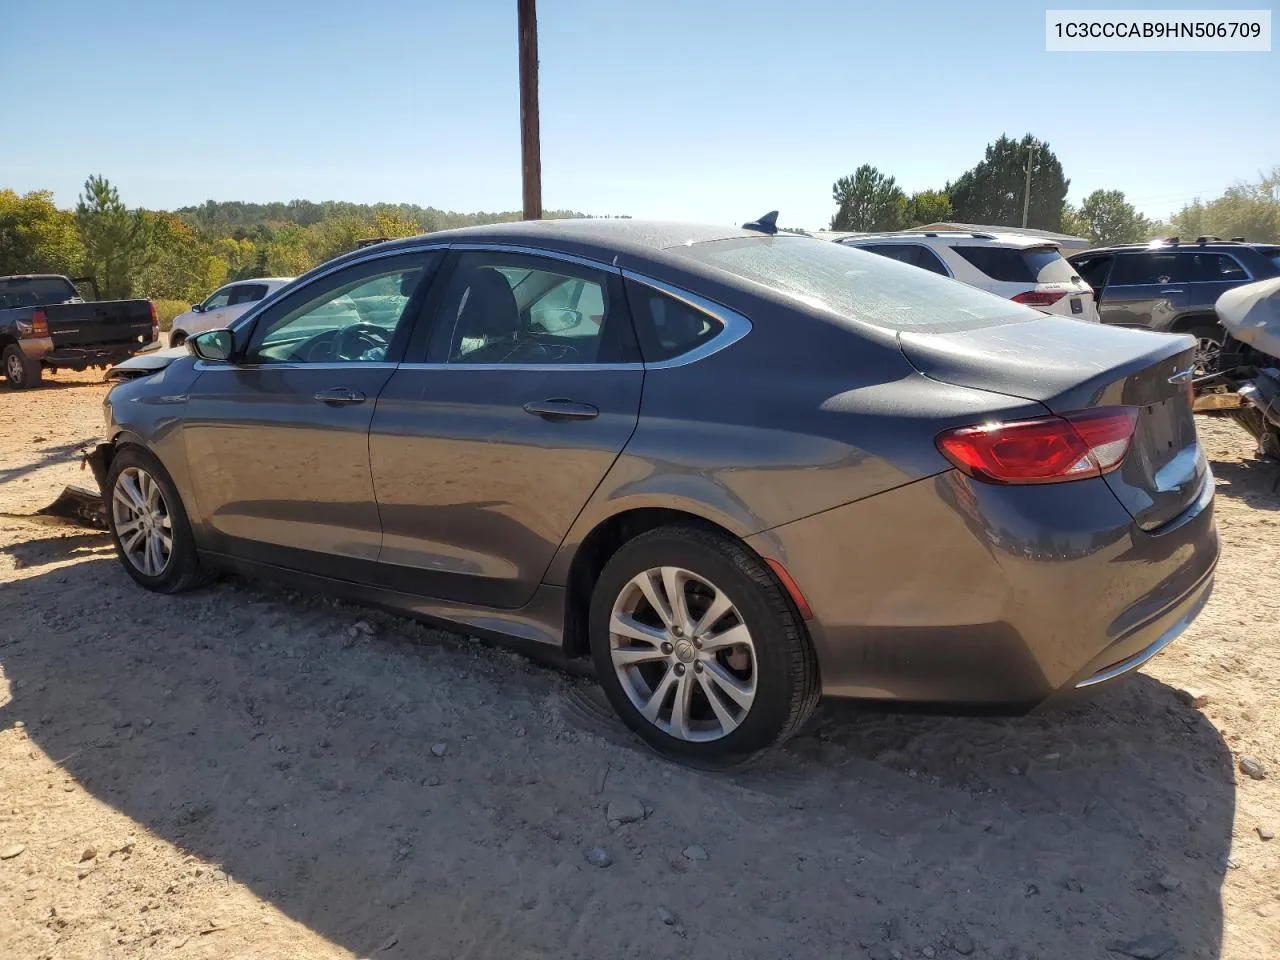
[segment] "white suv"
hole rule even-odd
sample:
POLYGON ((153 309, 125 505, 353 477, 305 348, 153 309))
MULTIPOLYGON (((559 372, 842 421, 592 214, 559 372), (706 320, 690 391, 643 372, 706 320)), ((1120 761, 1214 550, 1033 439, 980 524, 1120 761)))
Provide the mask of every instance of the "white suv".
POLYGON ((905 232, 851 236, 835 241, 942 274, 1045 312, 1091 322, 1099 321, 1093 290, 1062 255, 1057 244, 1025 235, 939 231, 935 232, 905 232))

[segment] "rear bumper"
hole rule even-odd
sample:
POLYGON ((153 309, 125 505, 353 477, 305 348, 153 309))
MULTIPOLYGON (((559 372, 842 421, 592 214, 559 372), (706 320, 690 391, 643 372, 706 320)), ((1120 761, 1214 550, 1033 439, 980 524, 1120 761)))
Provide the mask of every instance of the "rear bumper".
POLYGON ((954 471, 768 531, 750 539, 755 550, 782 561, 815 612, 809 630, 819 661, 825 696, 985 709, 1027 710, 1064 690, 1095 684, 1137 668, 1186 628, 1208 598, 1220 547, 1213 517, 1213 479, 1209 476, 1198 500, 1174 521, 1151 533, 1140 530, 1101 479, 1037 487, 1005 487, 976 483, 954 471))
POLYGON ((56 346, 50 338, 32 338, 19 341, 25 354, 45 366, 72 369, 83 369, 90 366, 105 366, 130 358, 150 344, 131 341, 121 344, 80 347, 56 346))

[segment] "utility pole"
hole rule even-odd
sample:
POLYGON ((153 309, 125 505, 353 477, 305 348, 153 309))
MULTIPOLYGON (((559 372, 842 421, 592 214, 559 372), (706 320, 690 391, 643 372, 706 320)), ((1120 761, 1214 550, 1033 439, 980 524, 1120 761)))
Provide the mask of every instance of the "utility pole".
POLYGON ((1032 138, 1029 150, 1029 154, 1027 163, 1022 218, 1022 227, 1026 228, 1028 224, 1030 191, 1031 187, 1032 167, 1034 163, 1035 154, 1037 146, 1037 142, 1032 138))
POLYGON ((523 197, 523 220, 537 220, 542 218, 539 114, 538 91, 538 70, 536 0, 517 0, 518 8, 520 102, 523 197))

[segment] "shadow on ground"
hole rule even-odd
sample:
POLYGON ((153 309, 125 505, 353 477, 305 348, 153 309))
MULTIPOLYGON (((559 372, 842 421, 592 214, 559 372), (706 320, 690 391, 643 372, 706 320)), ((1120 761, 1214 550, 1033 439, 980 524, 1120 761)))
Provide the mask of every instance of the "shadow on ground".
MULTIPOLYGON (((11 638, 0 652, 15 698, 0 710, 0 728, 24 719, 30 739, 95 796, 170 843, 217 864, 260 897, 360 957, 396 940, 386 957, 893 957, 1106 957, 1111 947, 1146 937, 1171 945, 1167 956, 1217 958, 1222 932, 1220 893, 1235 807, 1231 757, 1212 726, 1165 686, 1145 676, 1129 677, 1084 702, 1016 720, 883 715, 832 704, 779 755, 742 773, 711 775, 671 767, 614 729, 582 730, 560 708, 580 682, 418 625, 268 588, 232 582, 177 599, 140 593, 111 560, 93 558, 0 586, 11 638), (652 812, 641 822, 618 828, 606 824, 603 806, 617 790, 639 798, 652 812), (587 865, 582 852, 600 845, 614 858, 607 870, 587 865), (354 639, 346 630, 355 618, 372 619, 378 637, 354 639), (683 853, 696 843, 708 859, 683 853)), ((29 562, 46 563, 55 545, 44 543, 29 562)), ((171 878, 154 877, 158 901, 171 878)), ((64 558, 83 544, 62 540, 64 558)))
POLYGON ((1218 494, 1240 499, 1249 506, 1260 509, 1280 510, 1280 464, 1273 460, 1257 458, 1246 460, 1210 461, 1215 478, 1219 481, 1216 489, 1218 494))

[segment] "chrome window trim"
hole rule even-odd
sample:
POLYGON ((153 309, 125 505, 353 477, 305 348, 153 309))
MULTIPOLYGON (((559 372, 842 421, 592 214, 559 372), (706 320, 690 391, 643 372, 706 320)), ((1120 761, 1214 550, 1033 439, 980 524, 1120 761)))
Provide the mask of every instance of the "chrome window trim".
POLYGON ((722 328, 720 333, 686 353, 665 360, 644 363, 645 370, 660 370, 677 368, 695 363, 727 348, 745 337, 752 329, 751 321, 745 316, 720 304, 667 283, 629 270, 622 270, 624 278, 643 285, 680 301, 720 322, 722 328))
POLYGON ((622 272, 619 268, 606 261, 595 260, 555 250, 508 244, 472 242, 451 244, 450 249, 463 252, 493 252, 538 257, 557 260, 618 275, 622 272))
POLYGON ((553 372, 626 371, 643 371, 646 365, 638 362, 604 363, 585 364, 581 363, 564 364, 492 363, 480 364, 412 362, 399 364, 399 369, 418 370, 418 369, 480 371, 496 372, 500 371, 553 372))
POLYGON ((359 369, 374 370, 378 369, 393 370, 402 365, 393 362, 377 361, 355 361, 306 363, 290 361, 264 364, 235 364, 227 362, 197 360, 193 368, 198 371, 233 371, 240 372, 286 370, 292 369, 301 370, 340 370, 359 369))

